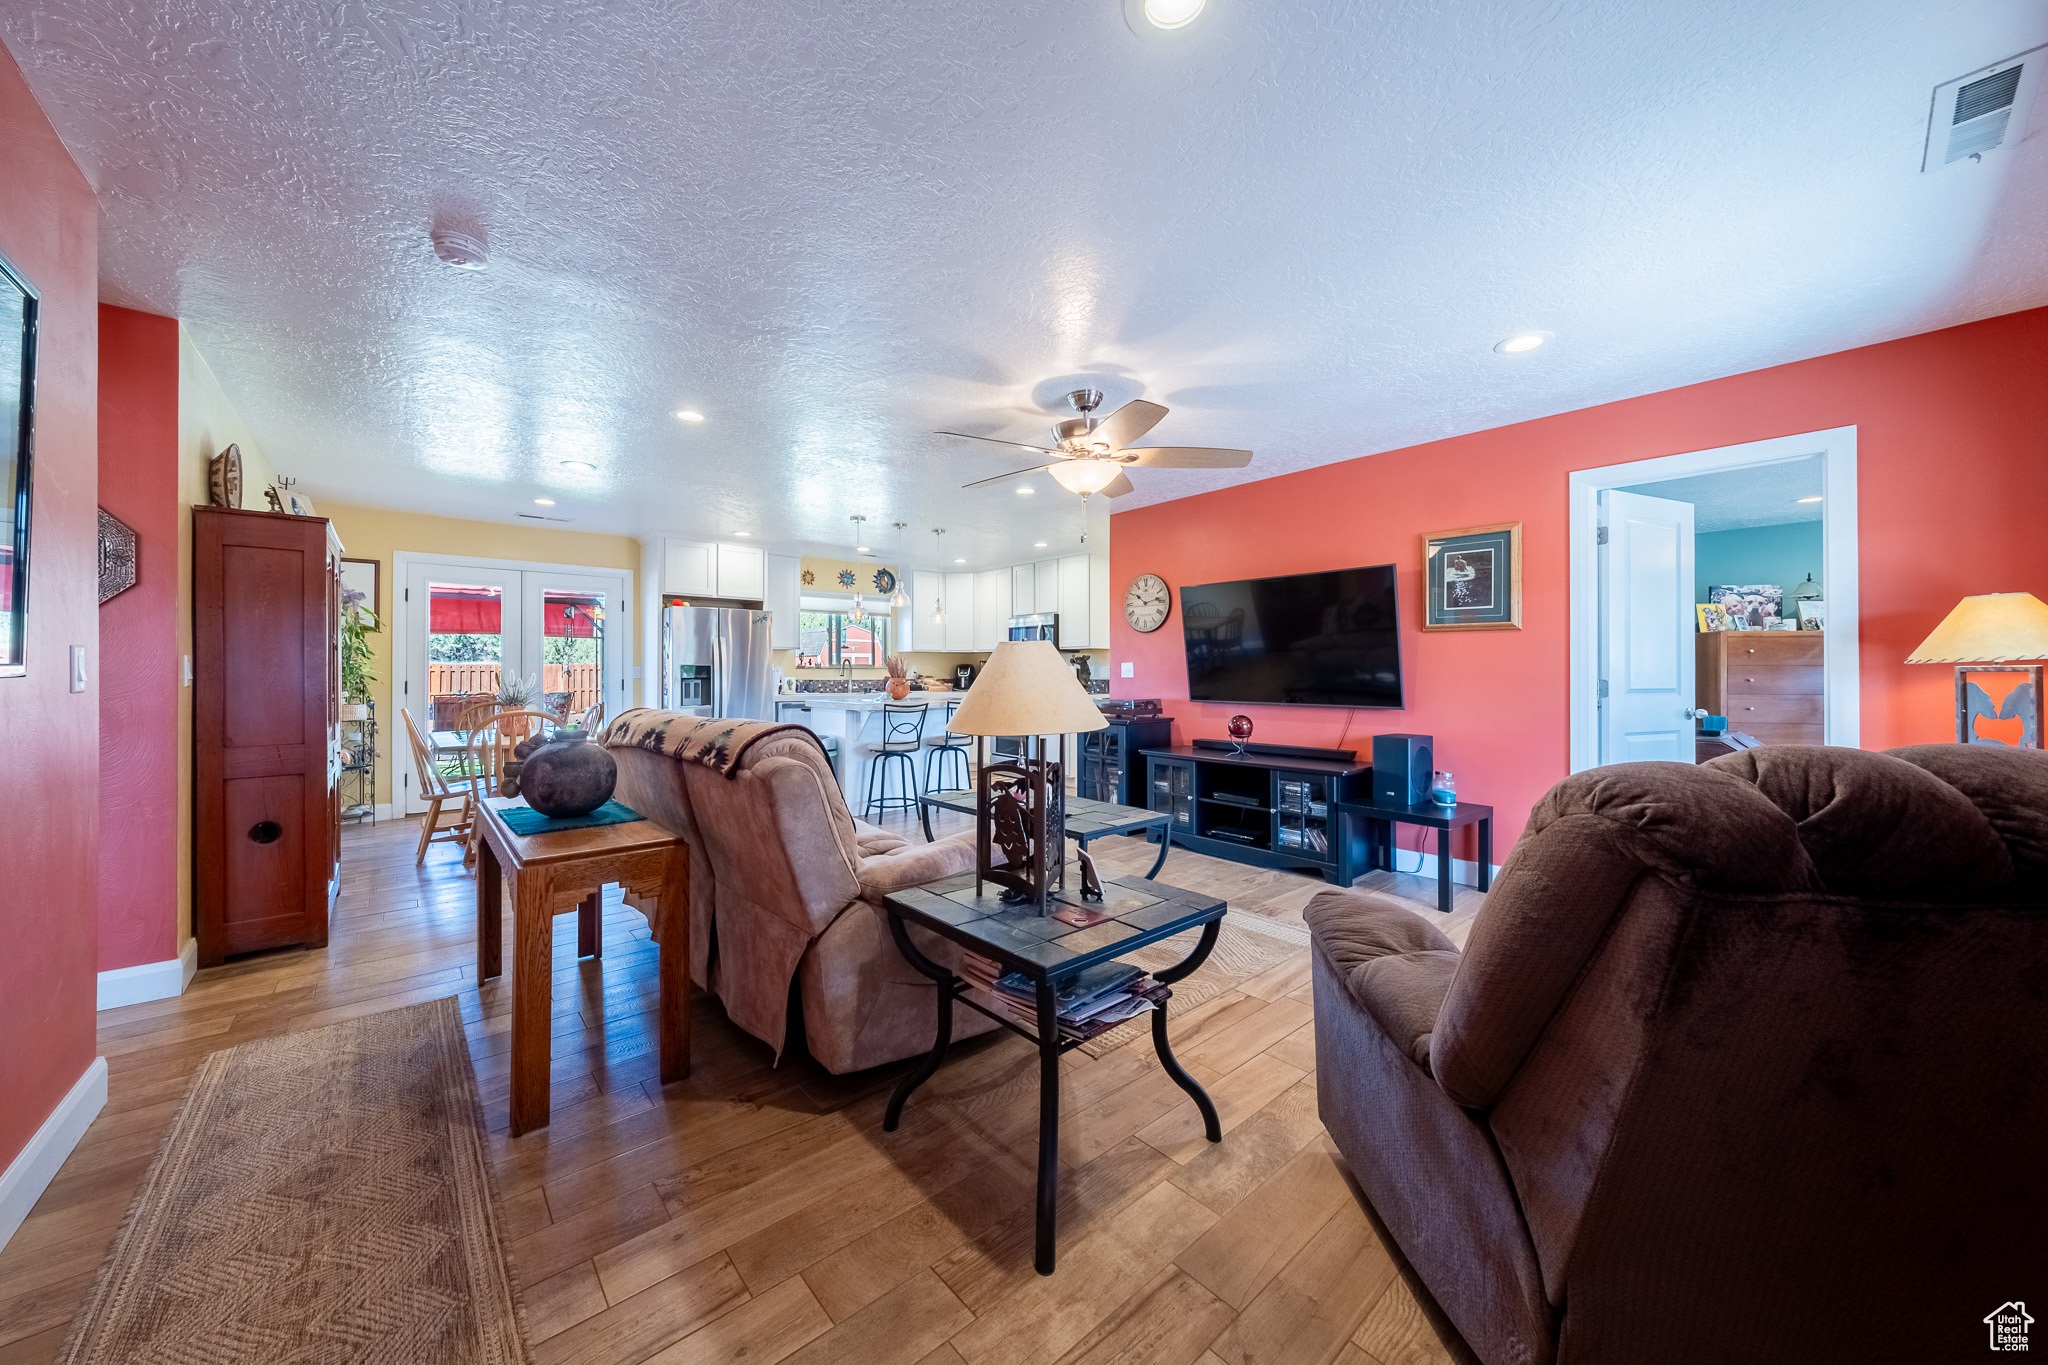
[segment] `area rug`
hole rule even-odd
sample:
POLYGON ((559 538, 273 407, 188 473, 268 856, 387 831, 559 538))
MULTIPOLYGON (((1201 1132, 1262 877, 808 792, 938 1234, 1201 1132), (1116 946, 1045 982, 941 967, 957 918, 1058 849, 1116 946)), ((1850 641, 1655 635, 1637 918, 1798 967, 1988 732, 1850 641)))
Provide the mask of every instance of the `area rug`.
POLYGON ((60 1354, 61 1365, 121 1365, 136 1361, 356 1365, 427 1361, 458 1365, 526 1365, 530 1360, 516 1284, 502 1250, 475 1083, 456 1002, 444 999, 216 1052, 203 1062, 60 1354))
MULTIPOLYGON (((1191 976, 1174 984, 1169 1017, 1179 1016, 1295 956, 1305 956, 1310 940, 1307 931, 1245 911, 1226 915, 1211 957, 1191 976)), ((1120 957, 1151 972, 1167 968, 1183 960, 1199 942, 1200 930, 1190 930, 1120 957)), ((1142 1036, 1150 1038, 1150 1016, 1141 1015, 1082 1044, 1080 1050, 1097 1058, 1142 1036)))

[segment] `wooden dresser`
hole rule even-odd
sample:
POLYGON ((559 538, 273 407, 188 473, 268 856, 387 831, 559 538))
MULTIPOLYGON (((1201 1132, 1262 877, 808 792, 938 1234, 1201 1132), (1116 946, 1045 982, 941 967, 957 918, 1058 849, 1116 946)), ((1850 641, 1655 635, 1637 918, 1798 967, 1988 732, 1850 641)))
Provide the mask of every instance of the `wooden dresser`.
POLYGON ((1823 631, 1724 631, 1697 634, 1697 705, 1712 714, 1727 716, 1730 730, 1746 732, 1765 744, 1823 744, 1824 736, 1823 631))
POLYGON ((286 945, 323 946, 327 941, 328 906, 338 885, 339 543, 326 519, 199 506, 193 510, 195 813, 195 932, 201 966, 217 965, 227 956, 286 945))

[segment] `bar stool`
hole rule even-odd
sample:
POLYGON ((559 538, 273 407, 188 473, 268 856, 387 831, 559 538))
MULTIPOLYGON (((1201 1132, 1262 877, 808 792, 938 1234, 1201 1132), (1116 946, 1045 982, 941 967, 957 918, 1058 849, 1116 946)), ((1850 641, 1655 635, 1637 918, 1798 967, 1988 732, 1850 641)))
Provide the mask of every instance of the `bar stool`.
POLYGON ((816 736, 828 757, 836 767, 839 751, 839 739, 820 734, 809 723, 808 718, 812 712, 810 705, 778 700, 776 704, 777 722, 801 724, 816 736), (786 719, 786 712, 793 710, 802 712, 806 719, 802 721, 791 722, 786 719))
POLYGON ((867 799, 862 814, 901 810, 916 810, 921 789, 914 756, 922 750, 922 734, 929 703, 907 704, 885 703, 881 709, 883 732, 881 741, 859 744, 856 750, 867 759, 867 799), (888 795, 888 768, 893 763, 901 763, 904 773, 895 798, 888 795))
MULTIPOLYGON (((957 757, 962 775, 958 789, 965 790, 972 782, 968 754, 970 737, 945 731, 937 735, 926 737, 922 741, 927 750, 926 758, 925 787, 927 791, 942 790, 941 781, 949 777, 953 760, 957 757)), ((949 723, 961 704, 959 700, 948 702, 945 718, 949 723)))

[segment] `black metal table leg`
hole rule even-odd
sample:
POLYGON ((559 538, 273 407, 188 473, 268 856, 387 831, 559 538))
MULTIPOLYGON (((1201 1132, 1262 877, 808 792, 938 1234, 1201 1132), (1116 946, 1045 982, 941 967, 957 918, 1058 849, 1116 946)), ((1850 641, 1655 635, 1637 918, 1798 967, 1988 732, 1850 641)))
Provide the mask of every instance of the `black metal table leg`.
MULTIPOLYGON (((1172 1053, 1167 1036, 1166 1006, 1163 1002, 1153 1012, 1152 1028, 1155 1050, 1165 1071, 1196 1103, 1204 1119, 1205 1134, 1211 1142, 1221 1142, 1220 1120, 1216 1108, 1204 1089, 1183 1068, 1172 1053)), ((1152 974, 1155 980, 1168 985, 1191 974, 1206 961, 1219 937, 1221 922, 1220 918, 1205 925, 1200 939, 1194 951, 1180 963, 1152 974)))
POLYGON ((925 835, 928 843, 936 841, 931 821, 931 805, 923 801, 919 801, 920 815, 925 835))
POLYGON ((1160 828, 1160 850, 1154 863, 1144 876, 1149 880, 1156 879, 1163 866, 1171 845, 1171 825, 1160 828))
POLYGON ((1478 844, 1479 864, 1477 877, 1478 889, 1483 892, 1490 890, 1492 849, 1492 821, 1490 817, 1478 821, 1478 844))
POLYGON ((1447 915, 1452 912, 1452 864, 1450 838, 1451 831, 1446 828, 1438 830, 1439 899, 1439 911, 1447 915))
POLYGON ((1040 1120, 1037 1188, 1035 1265, 1039 1274, 1048 1275, 1054 1272, 1058 1167, 1059 1082, 1060 1035, 1055 991, 1050 979, 1040 979, 1037 988, 1037 1022, 1040 1057, 1040 1120))
POLYGON ((899 1082, 885 1110, 883 1130, 892 1132, 896 1130, 904 1103, 917 1088, 934 1074, 943 1061, 951 1040, 953 997, 957 987, 952 972, 926 959, 910 941, 905 925, 896 915, 888 915, 891 934, 899 950, 915 969, 934 980, 938 988, 936 1033, 933 1047, 923 1062, 899 1082))

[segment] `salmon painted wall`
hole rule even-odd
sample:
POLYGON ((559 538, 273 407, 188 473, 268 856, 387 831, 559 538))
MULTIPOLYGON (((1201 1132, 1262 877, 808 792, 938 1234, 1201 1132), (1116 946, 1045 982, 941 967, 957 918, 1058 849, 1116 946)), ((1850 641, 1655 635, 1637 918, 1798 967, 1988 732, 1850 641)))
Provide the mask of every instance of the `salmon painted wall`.
POLYGON ((2048 310, 2032 310, 1857 350, 1394 451, 1114 515, 1110 540, 1114 593, 1145 571, 1160 574, 1170 586, 1388 562, 1398 565, 1407 709, 1390 712, 1191 704, 1177 615, 1151 636, 1136 633, 1115 613, 1111 671, 1114 696, 1166 698, 1177 740, 1222 736, 1228 716, 1241 709, 1254 716, 1258 741, 1368 749, 1372 733, 1414 731, 1436 735, 1438 764, 1457 773, 1461 795, 1499 808, 1495 857, 1503 857, 1536 799, 1569 771, 1567 472, 1841 426, 1858 427, 1863 747, 1877 749, 1953 738, 1952 672, 1901 661, 1964 595, 2021 589, 2048 598, 2048 379, 2048 310), (1424 634, 1420 629, 1422 536, 1467 525, 1524 523, 1524 629, 1516 631, 1424 634))
POLYGON ((179 871, 176 812, 179 801, 178 735, 182 689, 178 646, 180 521, 186 515, 179 501, 179 324, 171 318, 101 304, 99 311, 99 505, 137 533, 137 584, 100 606, 100 821, 108 836, 99 843, 98 969, 102 971, 170 959, 178 953, 179 871))
POLYGON ((97 204, 92 190, 34 99, 9 53, 0 52, 0 252, 40 291, 41 317, 35 415, 26 676, 0 678, 0 734, 6 735, 4 888, 0 896, 0 1170, 8 1166, 92 1063, 95 1055, 98 684, 70 692, 68 652, 73 644, 87 647, 91 678, 97 679, 97 204))

